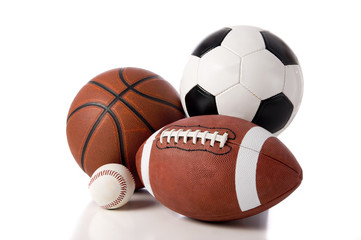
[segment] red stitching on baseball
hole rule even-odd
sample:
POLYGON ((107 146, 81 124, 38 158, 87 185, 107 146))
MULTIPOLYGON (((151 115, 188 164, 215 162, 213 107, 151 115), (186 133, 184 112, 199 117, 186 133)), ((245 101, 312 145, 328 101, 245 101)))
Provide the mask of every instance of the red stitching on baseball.
POLYGON ((126 194, 127 186, 127 184, 124 178, 120 174, 113 170, 102 170, 92 177, 90 182, 89 183, 88 188, 90 188, 90 187, 94 181, 102 176, 104 176, 108 175, 113 177, 117 180, 121 187, 121 189, 117 199, 112 202, 100 207, 107 208, 111 208, 119 204, 124 198, 126 194))

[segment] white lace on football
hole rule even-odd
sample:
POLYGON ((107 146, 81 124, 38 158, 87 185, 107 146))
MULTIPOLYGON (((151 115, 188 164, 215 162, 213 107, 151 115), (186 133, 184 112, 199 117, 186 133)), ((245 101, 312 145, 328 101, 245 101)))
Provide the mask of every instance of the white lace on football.
POLYGON ((197 139, 201 139, 201 145, 205 145, 206 140, 210 140, 210 146, 214 147, 214 144, 216 141, 220 143, 220 148, 224 148, 223 147, 226 143, 228 136, 227 132, 222 135, 220 135, 216 130, 213 134, 208 131, 195 130, 195 131, 190 130, 190 129, 185 131, 182 129, 177 130, 173 129, 168 129, 164 131, 163 131, 160 136, 160 142, 163 143, 163 138, 167 137, 167 143, 170 143, 172 136, 174 139, 175 143, 178 143, 179 139, 179 138, 183 138, 183 142, 186 143, 188 140, 188 138, 192 138, 193 145, 197 143, 197 139))

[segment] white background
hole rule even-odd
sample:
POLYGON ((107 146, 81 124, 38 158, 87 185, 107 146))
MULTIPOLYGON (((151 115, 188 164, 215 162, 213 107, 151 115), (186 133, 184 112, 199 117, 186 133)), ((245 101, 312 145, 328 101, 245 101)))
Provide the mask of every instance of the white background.
POLYGON ((0 132, 1 145, 0 150, 0 239, 223 239, 361 239, 361 189, 360 94, 361 18, 357 1, 243 1, 237 0, 207 1, 0 1, 0 101, 1 105, 0 132), (252 25, 271 31, 283 39, 294 51, 298 57, 303 70, 305 85, 303 103, 293 123, 279 137, 296 156, 304 171, 304 180, 300 187, 288 198, 267 212, 250 219, 221 224, 208 224, 180 217, 166 209, 156 202, 144 191, 136 194, 127 207, 116 211, 106 211, 94 206, 88 194, 87 185, 89 180, 73 159, 68 147, 65 133, 67 112, 73 99, 81 87, 97 74, 113 68, 131 66, 148 69, 164 77, 178 90, 182 72, 189 55, 202 39, 219 28, 233 25, 252 25))

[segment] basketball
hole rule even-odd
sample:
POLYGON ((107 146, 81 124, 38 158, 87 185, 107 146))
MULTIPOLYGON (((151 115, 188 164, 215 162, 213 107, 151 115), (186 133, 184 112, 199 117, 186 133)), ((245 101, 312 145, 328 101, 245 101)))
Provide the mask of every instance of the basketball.
POLYGON ((134 176, 137 189, 143 187, 136 170, 135 161, 136 152, 142 143, 153 133, 164 126, 179 119, 184 118, 184 114, 178 93, 171 85, 161 77, 147 70, 136 68, 121 68, 107 71, 97 76, 87 83, 79 92, 73 101, 68 114, 66 131, 68 143, 73 156, 82 170, 90 176, 102 165, 110 163, 119 163, 127 167, 134 176))

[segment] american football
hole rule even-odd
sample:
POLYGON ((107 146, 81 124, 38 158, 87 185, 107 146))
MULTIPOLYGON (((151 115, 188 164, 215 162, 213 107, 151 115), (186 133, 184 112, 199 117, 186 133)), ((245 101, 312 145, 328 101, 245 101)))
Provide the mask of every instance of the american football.
POLYGON ((195 219, 207 221, 228 221, 248 217, 264 211, 277 204, 287 197, 302 183, 302 169, 293 155, 276 137, 266 130, 250 122, 235 117, 216 115, 208 115, 182 119, 164 127, 153 134, 139 149, 136 156, 136 164, 138 173, 147 190, 164 205, 172 210, 181 214, 195 219))

